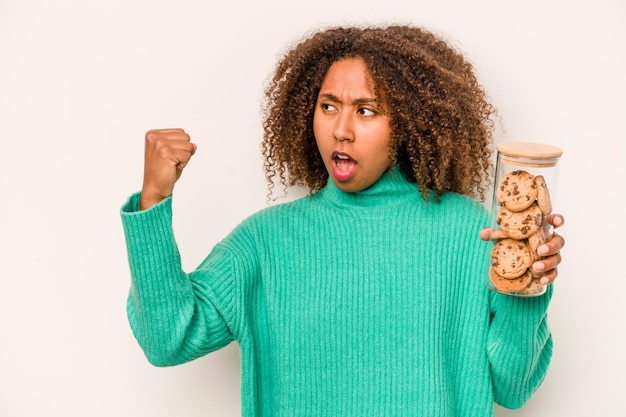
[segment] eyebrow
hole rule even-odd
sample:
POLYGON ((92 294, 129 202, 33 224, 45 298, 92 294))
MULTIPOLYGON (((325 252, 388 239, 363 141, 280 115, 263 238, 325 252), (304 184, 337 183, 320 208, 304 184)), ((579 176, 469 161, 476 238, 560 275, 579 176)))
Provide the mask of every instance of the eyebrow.
MULTIPOLYGON (((373 104, 378 106, 379 103, 377 99, 373 98, 363 97, 365 98, 359 98, 350 103, 354 105, 373 104)), ((336 102, 341 102, 341 101, 338 97, 333 94, 329 93, 324 93, 319 95, 319 98, 336 102)))

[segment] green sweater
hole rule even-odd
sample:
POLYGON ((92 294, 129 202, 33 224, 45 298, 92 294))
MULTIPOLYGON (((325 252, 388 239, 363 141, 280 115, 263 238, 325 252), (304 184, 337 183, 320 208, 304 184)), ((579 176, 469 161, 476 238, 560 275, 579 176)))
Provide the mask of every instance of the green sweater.
POLYGON ((477 201, 457 194, 445 194, 440 202, 424 202, 414 185, 393 170, 364 192, 344 193, 331 183, 313 196, 266 208, 246 219, 214 249, 194 272, 184 273, 172 229, 171 198, 145 211, 138 211, 139 194, 132 195, 122 210, 132 281, 128 303, 128 317, 135 336, 150 362, 158 367, 185 363, 236 341, 241 351, 243 416, 389 417, 394 416, 493 416, 494 401, 508 408, 521 408, 541 383, 551 360, 552 342, 545 316, 552 290, 537 298, 516 298, 490 292, 485 285, 489 244, 478 239, 479 230, 489 223, 487 212, 477 201))

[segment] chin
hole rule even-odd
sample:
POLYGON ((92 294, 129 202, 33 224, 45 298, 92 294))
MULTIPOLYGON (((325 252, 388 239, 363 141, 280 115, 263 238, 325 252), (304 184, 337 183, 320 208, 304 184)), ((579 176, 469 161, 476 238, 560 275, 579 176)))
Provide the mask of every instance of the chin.
POLYGON ((356 183, 349 181, 339 181, 335 179, 333 179, 333 181, 337 188, 345 192, 358 192, 363 190, 369 187, 369 185, 364 185, 356 183))

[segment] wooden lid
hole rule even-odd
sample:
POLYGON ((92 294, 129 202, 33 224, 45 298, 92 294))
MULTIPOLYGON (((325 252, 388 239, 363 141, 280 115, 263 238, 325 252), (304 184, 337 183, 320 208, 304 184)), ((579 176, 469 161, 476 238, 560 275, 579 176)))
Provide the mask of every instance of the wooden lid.
POLYGON ((506 142, 504 143, 497 144, 497 149, 499 153, 512 157, 517 157, 539 159, 559 158, 562 154, 563 151, 557 147, 545 144, 529 142, 506 142))

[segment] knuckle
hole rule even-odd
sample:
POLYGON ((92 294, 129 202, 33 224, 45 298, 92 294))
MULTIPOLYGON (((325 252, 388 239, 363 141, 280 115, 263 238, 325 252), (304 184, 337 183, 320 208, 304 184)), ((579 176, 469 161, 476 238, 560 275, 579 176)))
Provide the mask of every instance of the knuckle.
POLYGON ((146 142, 151 143, 156 142, 159 137, 159 135, 157 131, 152 130, 147 132, 146 131, 145 138, 146 142))
POLYGON ((170 156, 171 156, 172 152, 170 148, 167 146, 163 145, 162 141, 157 144, 157 148, 156 150, 158 154, 162 157, 166 158, 170 156))

